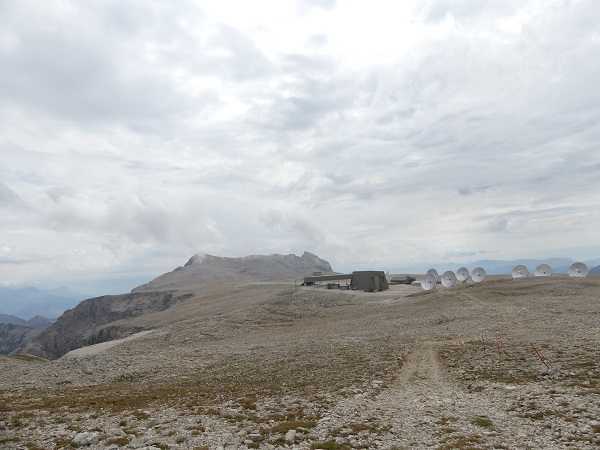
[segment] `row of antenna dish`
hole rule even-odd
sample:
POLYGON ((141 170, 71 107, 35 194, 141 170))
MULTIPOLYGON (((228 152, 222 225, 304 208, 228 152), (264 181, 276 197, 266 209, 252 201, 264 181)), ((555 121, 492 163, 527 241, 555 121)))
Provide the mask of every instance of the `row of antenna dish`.
MULTIPOLYGON (((487 276, 485 270, 481 267, 477 267, 470 274, 467 268, 463 267, 457 270, 456 274, 452 271, 447 271, 442 274, 440 278, 441 284, 445 287, 452 287, 458 281, 464 282, 470 277, 476 283, 482 283, 487 276)), ((438 281, 438 272, 433 268, 428 270, 425 276, 421 281, 421 285, 424 290, 430 290, 435 289, 438 281)), ((589 272, 587 266, 583 263, 575 263, 570 266, 568 273, 570 277, 586 277, 589 272)), ((529 276, 529 271, 525 265, 516 265, 512 271, 512 278, 524 278, 529 276)), ((534 274, 536 276, 552 276, 553 272, 552 268, 547 264, 541 264, 536 267, 534 274)))
MULTIPOLYGON (((577 262, 572 264, 569 269, 568 273, 570 277, 586 277, 589 273, 587 265, 581 262, 577 262)), ((534 274, 536 276, 553 276, 553 269, 547 264, 541 264, 536 267, 534 274)), ((522 265, 516 265, 512 271, 512 278, 524 278, 529 276, 529 272, 526 266, 522 265)))
MULTIPOLYGON (((451 287, 458 281, 466 281, 470 277, 474 282, 479 283, 483 281, 486 277, 486 273, 483 268, 479 267, 470 272, 464 267, 457 270, 456 274, 452 271, 447 271, 442 274, 440 278, 441 280, 441 284, 445 287, 451 287)), ((434 268, 428 270, 425 276, 421 281, 421 285, 424 290, 434 290, 438 280, 438 273, 434 268)))

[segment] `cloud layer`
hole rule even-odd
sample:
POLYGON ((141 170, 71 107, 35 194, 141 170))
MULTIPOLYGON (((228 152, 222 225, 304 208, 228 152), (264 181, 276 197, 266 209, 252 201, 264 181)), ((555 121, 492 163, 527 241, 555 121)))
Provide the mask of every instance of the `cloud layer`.
POLYGON ((466 260, 493 253, 495 258, 567 256, 576 259, 598 258, 600 239, 596 230, 600 212, 600 126, 600 62, 600 4, 592 0, 462 2, 458 1, 365 2, 305 1, 292 2, 96 1, 7 1, 0 3, 0 249, 0 284, 74 283, 78 280, 155 276, 180 264, 197 251, 234 257, 254 253, 317 253, 340 269, 405 266, 417 261, 466 260))

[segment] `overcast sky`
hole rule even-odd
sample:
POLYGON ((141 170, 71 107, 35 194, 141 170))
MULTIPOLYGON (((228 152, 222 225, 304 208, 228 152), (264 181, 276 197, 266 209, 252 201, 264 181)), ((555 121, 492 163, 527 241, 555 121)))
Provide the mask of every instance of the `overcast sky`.
POLYGON ((90 0, 0 0, 0 285, 54 287, 62 284, 103 294, 130 288, 181 265, 195 253, 233 256, 310 251, 331 262, 335 270, 386 269, 420 263, 565 256, 581 261, 600 257, 600 4, 597 0, 400 1, 300 0, 296 1, 90 0))

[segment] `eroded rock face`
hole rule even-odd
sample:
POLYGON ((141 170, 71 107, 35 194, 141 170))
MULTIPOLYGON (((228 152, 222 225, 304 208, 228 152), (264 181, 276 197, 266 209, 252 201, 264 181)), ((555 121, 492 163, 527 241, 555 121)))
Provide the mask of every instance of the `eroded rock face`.
POLYGON ((0 326, 0 354, 9 354, 32 339, 40 333, 39 331, 29 326, 23 325, 2 323, 0 326))
POLYGON ((127 319, 138 317, 167 309, 179 302, 184 301, 192 295, 188 293, 183 294, 175 292, 145 292, 105 296, 84 300, 74 308, 65 312, 54 324, 42 332, 29 342, 18 349, 15 353, 24 353, 48 359, 56 359, 74 349, 82 347, 125 337, 131 334, 151 328, 138 324, 128 323, 127 319))
POLYGON ((14 352, 28 354, 48 359, 56 359, 72 350, 86 346, 123 338, 135 333, 163 326, 167 319, 156 318, 156 313, 166 310, 195 296, 207 295, 201 292, 203 287, 215 285, 227 285, 229 290, 234 290, 236 286, 256 282, 293 279, 319 270, 324 273, 333 272, 328 262, 309 252, 305 252, 301 257, 294 255, 254 255, 237 258, 228 258, 202 254, 195 255, 183 266, 158 277, 149 283, 138 287, 128 294, 103 296, 84 300, 74 308, 66 311, 55 323, 28 342, 23 341, 14 352), (140 318, 153 315, 153 320, 141 320, 140 318))

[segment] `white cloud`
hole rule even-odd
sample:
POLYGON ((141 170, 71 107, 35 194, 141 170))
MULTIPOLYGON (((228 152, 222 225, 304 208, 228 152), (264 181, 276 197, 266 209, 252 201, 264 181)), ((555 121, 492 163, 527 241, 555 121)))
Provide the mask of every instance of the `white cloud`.
POLYGON ((600 128, 597 123, 600 104, 597 22, 600 4, 592 1, 461 2, 415 1, 398 4, 324 1, 284 2, 154 2, 125 1, 51 2, 8 1, 0 4, 0 104, 0 228, 4 245, 12 250, 0 266, 0 277, 16 283, 74 277, 159 275, 198 252, 237 256, 253 253, 312 251, 340 265, 377 264, 388 266, 438 258, 472 258, 487 252, 506 258, 564 255, 571 241, 574 259, 595 258, 600 245, 596 235, 600 128))

